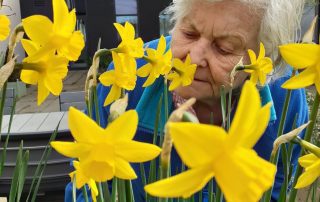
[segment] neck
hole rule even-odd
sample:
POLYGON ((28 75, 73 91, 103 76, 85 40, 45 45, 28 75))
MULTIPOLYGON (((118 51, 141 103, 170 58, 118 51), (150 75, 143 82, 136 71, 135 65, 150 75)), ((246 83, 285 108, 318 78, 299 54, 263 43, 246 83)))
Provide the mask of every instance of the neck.
POLYGON ((194 106, 194 109, 198 118, 200 122, 201 123, 208 124, 212 124, 220 126, 222 123, 222 114, 220 98, 217 98, 219 99, 200 101, 202 100, 197 101, 194 106))

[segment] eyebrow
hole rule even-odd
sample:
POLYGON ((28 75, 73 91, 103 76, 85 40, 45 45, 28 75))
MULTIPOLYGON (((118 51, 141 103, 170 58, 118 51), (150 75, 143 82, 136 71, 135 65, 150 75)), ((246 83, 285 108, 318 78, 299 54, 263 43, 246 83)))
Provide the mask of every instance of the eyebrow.
MULTIPOLYGON (((211 36, 215 39, 222 39, 222 40, 230 38, 236 39, 241 43, 236 45, 245 48, 244 46, 245 42, 246 41, 244 37, 239 34, 235 33, 230 33, 226 32, 219 35, 213 36, 215 35, 211 36)), ((185 17, 180 21, 187 24, 187 26, 191 26, 189 27, 194 30, 199 32, 199 31, 196 26, 192 21, 192 20, 187 17, 185 17)))

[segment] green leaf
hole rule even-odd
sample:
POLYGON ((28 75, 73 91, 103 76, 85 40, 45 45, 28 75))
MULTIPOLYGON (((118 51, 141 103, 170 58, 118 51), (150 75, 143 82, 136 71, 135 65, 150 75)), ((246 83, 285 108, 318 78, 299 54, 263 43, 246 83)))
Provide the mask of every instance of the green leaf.
POLYGON ((57 131, 60 124, 61 123, 59 123, 56 128, 54 132, 53 132, 45 149, 43 153, 38 166, 37 167, 34 175, 32 181, 29 191, 26 201, 28 202, 30 199, 31 193, 32 195, 31 201, 35 201, 36 195, 37 195, 41 180, 42 177, 47 163, 48 157, 50 156, 52 149, 51 145, 50 147, 50 142, 54 140, 56 140, 55 139, 57 135, 57 131), (35 184, 36 183, 38 184, 35 184))
MULTIPOLYGON (((11 128, 13 117, 13 115, 15 110, 16 102, 16 98, 14 98, 13 105, 11 112, 10 118, 9 121, 8 129, 6 138, 1 157, 0 164, 0 176, 2 176, 3 171, 4 167, 4 163, 6 159, 6 153, 9 140, 11 128)), ((0 142, 1 140, 1 132, 0 134, 0 142)), ((0 127, 1 129, 1 125, 0 127)))
POLYGON ((117 196, 118 194, 118 187, 117 178, 113 178, 112 185, 112 190, 111 201, 114 202, 118 202, 117 196))
POLYGON ((22 192, 23 190, 24 185, 27 172, 28 165, 29 159, 29 150, 28 150, 24 153, 22 161, 20 165, 20 170, 18 180, 18 188, 17 197, 17 201, 20 201, 22 192))
POLYGON ((22 155, 23 141, 21 141, 19 148, 19 150, 17 156, 16 162, 16 166, 13 173, 13 177, 11 183, 10 191, 9 196, 9 202, 14 202, 17 196, 18 187, 19 183, 19 175, 21 168, 22 155))

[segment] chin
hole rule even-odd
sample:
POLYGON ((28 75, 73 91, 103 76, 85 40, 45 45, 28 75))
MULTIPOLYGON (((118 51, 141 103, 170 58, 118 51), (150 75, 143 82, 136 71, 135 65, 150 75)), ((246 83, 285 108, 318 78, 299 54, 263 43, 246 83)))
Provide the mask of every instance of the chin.
POLYGON ((198 100, 204 100, 216 97, 217 97, 221 96, 215 93, 213 94, 212 88, 208 89, 200 89, 193 87, 195 86, 190 85, 190 86, 183 87, 179 87, 173 91, 175 91, 178 95, 185 99, 189 99, 193 97, 197 99, 198 100))

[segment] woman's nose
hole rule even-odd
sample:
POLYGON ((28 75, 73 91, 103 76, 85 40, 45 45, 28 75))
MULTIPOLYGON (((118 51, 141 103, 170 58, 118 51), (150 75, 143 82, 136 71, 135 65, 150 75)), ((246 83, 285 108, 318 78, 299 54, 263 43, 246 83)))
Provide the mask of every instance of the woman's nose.
POLYGON ((199 39, 198 41, 194 43, 194 44, 190 49, 190 57, 193 64, 197 64, 197 66, 206 67, 208 66, 208 62, 206 56, 207 58, 207 53, 210 47, 210 43, 207 40, 203 39, 199 39))

